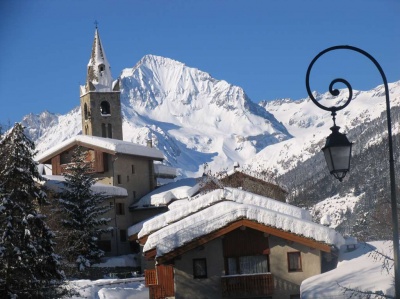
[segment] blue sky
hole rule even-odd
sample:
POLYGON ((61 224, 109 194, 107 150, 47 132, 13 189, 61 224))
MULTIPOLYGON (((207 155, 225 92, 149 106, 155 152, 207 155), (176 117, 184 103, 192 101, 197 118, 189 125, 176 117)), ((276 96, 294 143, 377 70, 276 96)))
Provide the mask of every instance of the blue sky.
MULTIPOLYGON (((389 82, 400 81, 400 4, 394 0, 346 0, 324 1, 298 0, 232 1, 209 0, 193 1, 141 0, 121 1, 87 0, 83 1, 39 0, 1 0, 0 5, 0 99, 2 106, 0 113, 0 123, 20 121, 24 115, 46 110, 64 114, 79 105, 79 85, 84 83, 95 29, 94 20, 98 21, 100 35, 115 79, 126 68, 133 67, 145 54, 153 54, 171 58, 209 73, 214 77, 242 87, 254 103, 264 99, 288 98, 297 99, 306 97, 305 74, 310 61, 323 49, 335 45, 346 44, 362 48, 376 58, 384 70, 389 82)), ((342 77, 348 80, 354 89, 367 90, 383 83, 376 69, 369 61, 359 55, 341 51, 320 59, 311 76, 311 89, 325 92, 332 79, 342 77)))

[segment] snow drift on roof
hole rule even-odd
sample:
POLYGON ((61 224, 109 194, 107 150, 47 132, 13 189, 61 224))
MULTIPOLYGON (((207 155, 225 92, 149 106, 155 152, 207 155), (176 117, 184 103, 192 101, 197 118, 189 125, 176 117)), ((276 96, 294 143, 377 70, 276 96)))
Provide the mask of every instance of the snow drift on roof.
POLYGON ((291 216, 250 204, 242 204, 234 202, 220 202, 161 229, 149 236, 143 249, 144 252, 148 251, 155 248, 157 252, 156 256, 160 257, 186 244, 199 237, 206 235, 240 219, 246 219, 254 221, 261 224, 283 230, 294 234, 339 247, 345 242, 342 236, 334 230, 307 220, 291 216))
POLYGON ((159 187, 141 198, 138 202, 132 206, 138 208, 144 207, 166 205, 174 199, 181 199, 188 198, 194 195, 198 191, 200 187, 196 179, 192 178, 188 178, 186 179, 182 179, 159 187))
POLYGON ((293 217, 300 218, 311 221, 311 216, 309 212, 305 210, 276 200, 234 188, 227 188, 223 189, 218 189, 193 199, 189 202, 174 209, 153 218, 143 223, 143 227, 139 232, 136 226, 130 227, 127 234, 132 235, 139 233, 138 237, 142 237, 151 233, 179 220, 208 207, 222 201, 233 201, 238 203, 247 204, 258 206, 288 215, 293 217))
MULTIPOLYGON (((106 196, 113 196, 124 197, 128 196, 127 191, 125 188, 109 185, 104 184, 97 182, 90 188, 95 193, 101 193, 106 196)), ((65 187, 64 183, 66 177, 57 175, 44 175, 45 181, 39 182, 44 186, 55 192, 62 192, 65 187)))
POLYGON ((117 153, 147 157, 159 160, 163 160, 164 156, 162 152, 155 148, 140 145, 125 141, 114 139, 100 137, 94 136, 82 135, 78 135, 73 137, 46 151, 40 155, 36 157, 36 161, 43 162, 67 148, 68 148, 76 144, 86 147, 94 147, 102 149, 106 152, 113 154, 117 153))

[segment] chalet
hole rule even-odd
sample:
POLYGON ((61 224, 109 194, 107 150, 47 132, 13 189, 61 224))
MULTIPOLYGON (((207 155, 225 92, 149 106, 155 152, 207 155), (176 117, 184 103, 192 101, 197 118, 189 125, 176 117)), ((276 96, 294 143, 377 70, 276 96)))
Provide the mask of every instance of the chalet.
POLYGON ((208 191, 220 188, 221 184, 226 187, 239 188, 246 191, 285 202, 286 198, 288 192, 281 187, 275 184, 269 182, 264 178, 257 178, 258 174, 249 174, 247 170, 241 169, 239 165, 235 163, 233 169, 229 171, 220 173, 218 179, 220 183, 210 180, 204 183, 200 190, 200 192, 208 191))
POLYGON ((187 204, 178 206, 145 222, 137 234, 133 226, 129 231, 129 239, 138 241, 143 247, 143 253, 148 262, 145 274, 150 293, 150 298, 162 298, 170 296, 178 299, 185 298, 299 298, 301 282, 307 278, 325 271, 328 264, 335 265, 335 254, 344 241, 341 235, 334 230, 312 222, 309 212, 276 200, 234 188, 225 188, 216 190, 192 199, 187 204))

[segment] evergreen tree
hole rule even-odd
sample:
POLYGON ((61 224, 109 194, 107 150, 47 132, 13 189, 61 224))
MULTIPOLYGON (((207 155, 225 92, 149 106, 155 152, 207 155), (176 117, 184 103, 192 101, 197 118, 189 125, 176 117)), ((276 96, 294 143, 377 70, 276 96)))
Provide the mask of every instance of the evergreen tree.
POLYGON ((96 194, 91 189, 96 180, 90 175, 91 169, 90 162, 86 161, 87 152, 78 146, 73 153, 71 163, 67 166, 64 175, 66 180, 64 191, 61 196, 60 203, 62 219, 62 223, 65 229, 65 243, 66 241, 65 255, 70 262, 75 262, 79 270, 82 271, 93 263, 98 261, 105 254, 98 246, 98 240, 101 233, 109 232, 111 228, 105 228, 111 219, 100 217, 109 210, 108 206, 102 205, 107 197, 102 194, 96 194))
POLYGON ((39 181, 43 180, 37 169, 37 165, 33 160, 34 152, 34 145, 24 134, 22 125, 18 123, 0 140, 0 298, 47 298, 55 295, 58 285, 63 282, 63 275, 59 268, 59 257, 54 254, 53 243, 54 234, 45 223, 45 217, 38 210, 40 204, 46 202, 46 194, 40 190, 35 180, 39 181))

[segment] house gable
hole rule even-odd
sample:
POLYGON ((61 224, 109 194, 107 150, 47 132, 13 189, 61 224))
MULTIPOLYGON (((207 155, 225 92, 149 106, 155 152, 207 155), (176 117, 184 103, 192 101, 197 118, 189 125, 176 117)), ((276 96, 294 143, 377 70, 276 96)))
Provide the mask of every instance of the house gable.
POLYGON ((326 252, 331 252, 331 246, 327 244, 313 240, 313 239, 303 237, 290 232, 288 232, 261 224, 251 220, 245 219, 241 219, 230 224, 218 230, 196 239, 164 255, 156 257, 156 248, 150 250, 144 253, 146 259, 156 259, 159 264, 167 263, 180 255, 205 244, 230 232, 241 227, 247 227, 269 234, 276 236, 291 242, 295 242, 306 246, 326 252))
MULTIPOLYGON (((227 174, 218 180, 223 186, 233 188, 239 188, 242 190, 280 201, 285 202, 286 196, 289 193, 277 185, 255 177, 238 170, 236 170, 227 174)), ((221 187, 212 180, 210 180, 201 188, 200 192, 206 192, 217 189, 221 187)))

